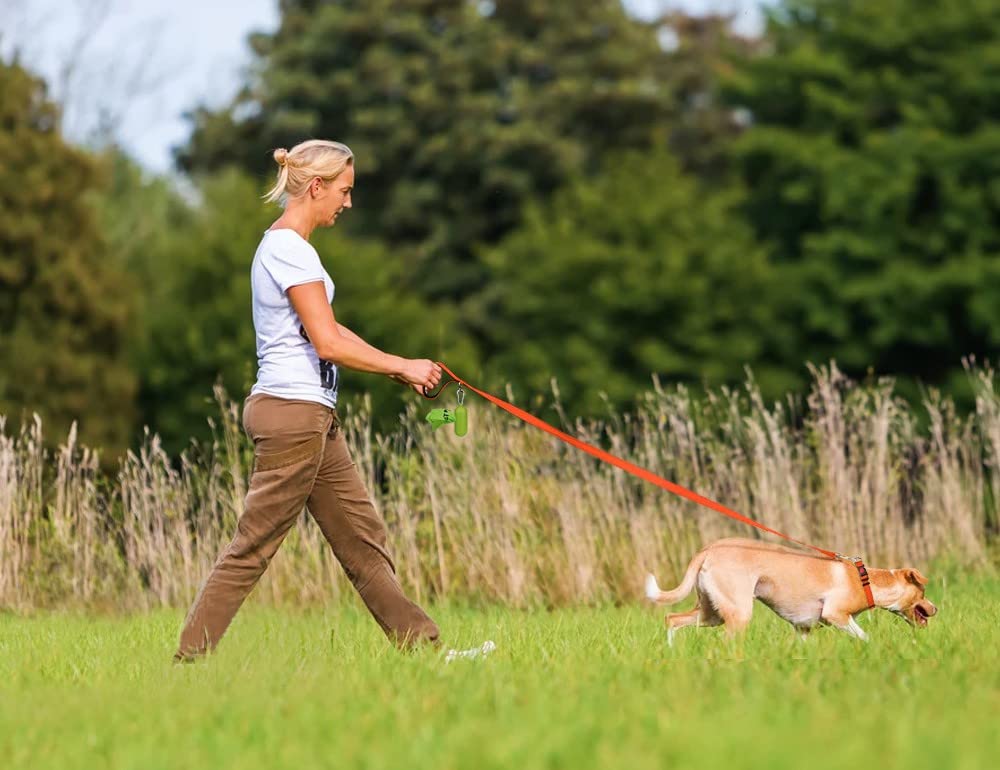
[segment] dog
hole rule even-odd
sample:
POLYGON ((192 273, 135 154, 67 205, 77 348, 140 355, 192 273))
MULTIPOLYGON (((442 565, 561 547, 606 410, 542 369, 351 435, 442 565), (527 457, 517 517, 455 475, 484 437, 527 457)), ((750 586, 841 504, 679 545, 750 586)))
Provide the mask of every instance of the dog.
MULTIPOLYGON (((691 561, 680 585, 671 591, 662 591, 652 573, 646 577, 646 595, 652 602, 671 605, 685 598, 696 587, 699 602, 689 612, 668 614, 665 618, 670 645, 677 629, 687 626, 724 626, 729 636, 743 631, 750 622, 755 598, 760 601, 796 628, 803 638, 818 625, 834 626, 866 642, 867 636, 854 617, 869 607, 857 568, 850 562, 749 539, 731 538, 717 541, 703 548, 691 561)), ((903 618, 914 627, 925 627, 938 608, 925 597, 926 577, 914 568, 868 569, 875 606, 886 609, 903 618)))

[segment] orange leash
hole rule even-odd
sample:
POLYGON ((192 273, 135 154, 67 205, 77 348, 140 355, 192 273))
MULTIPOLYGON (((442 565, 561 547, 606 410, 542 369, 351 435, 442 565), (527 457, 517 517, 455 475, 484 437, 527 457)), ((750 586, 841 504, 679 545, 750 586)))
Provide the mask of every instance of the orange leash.
MULTIPOLYGON (((875 607, 868 574, 860 556, 850 557, 803 542, 771 528, 721 504, 678 485, 634 464, 577 439, 540 419, 500 398, 476 388, 456 375, 443 362, 437 362, 453 381, 470 390, 520 419, 601 460, 668 491, 736 520, 820 553, 830 558, 851 561, 857 570, 870 608, 875 607)), ((446 382, 432 395, 424 389, 423 394, 428 399, 436 399, 451 382, 446 382)))

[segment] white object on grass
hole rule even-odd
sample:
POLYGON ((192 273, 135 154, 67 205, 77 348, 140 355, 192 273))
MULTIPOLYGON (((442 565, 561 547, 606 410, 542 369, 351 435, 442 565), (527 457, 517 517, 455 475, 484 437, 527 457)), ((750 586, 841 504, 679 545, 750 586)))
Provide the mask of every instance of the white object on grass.
POLYGON ((475 658, 484 657, 496 649, 496 645, 492 640, 487 640, 482 646, 461 651, 453 649, 449 650, 445 658, 445 662, 449 663, 458 658, 475 658))

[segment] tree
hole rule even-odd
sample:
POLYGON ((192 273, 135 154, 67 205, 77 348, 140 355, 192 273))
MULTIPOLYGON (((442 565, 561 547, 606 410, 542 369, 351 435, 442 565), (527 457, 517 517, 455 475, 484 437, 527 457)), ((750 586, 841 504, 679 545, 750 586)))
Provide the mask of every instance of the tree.
POLYGON ((661 43, 667 51, 670 69, 670 81, 677 107, 671 119, 669 146, 686 172, 694 173, 699 179, 724 188, 731 177, 732 165, 729 151, 732 143, 744 130, 746 118, 744 112, 727 104, 721 89, 733 72, 733 62, 763 55, 767 41, 736 35, 732 28, 733 16, 714 14, 694 16, 679 12, 667 13, 656 22, 661 43))
POLYGON ((16 64, 0 62, 0 235, 0 414, 26 418, 35 410, 42 416, 49 441, 63 440, 73 420, 79 422, 80 440, 113 456, 127 446, 132 423, 136 381, 126 362, 125 338, 134 313, 132 286, 126 275, 105 260, 105 242, 90 200, 105 182, 94 158, 65 144, 58 131, 58 108, 47 99, 45 85, 16 64))
POLYGON ((571 413, 596 414, 603 411, 602 390, 615 407, 630 406, 638 389, 649 386, 651 372, 673 382, 714 385, 744 381, 744 366, 751 362, 763 391, 776 397, 796 381, 796 373, 774 354, 781 349, 781 334, 794 335, 772 315, 774 278, 764 249, 754 243, 752 233, 735 212, 739 194, 704 191, 690 176, 683 175, 673 157, 662 151, 650 154, 630 153, 607 165, 607 169, 558 193, 549 205, 530 205, 524 225, 487 255, 493 271, 492 289, 502 323, 495 324, 495 334, 514 343, 491 364, 497 373, 528 386, 532 393, 548 391, 550 376, 558 379, 560 393, 571 413))
POLYGON ((231 163, 255 173, 274 173, 269 150, 317 135, 346 141, 357 153, 358 180, 352 230, 376 237, 407 255, 406 284, 428 299, 462 302, 465 322, 479 334, 489 323, 475 297, 488 281, 488 272, 477 257, 479 244, 494 244, 519 224, 523 202, 546 197, 570 179, 599 168, 602 160, 623 148, 650 147, 662 138, 674 100, 669 85, 670 63, 659 46, 653 26, 627 17, 618 0, 577 3, 501 0, 490 4, 456 0, 285 0, 280 28, 272 35, 256 35, 251 41, 258 58, 254 76, 233 104, 219 112, 196 110, 192 140, 177 156, 182 167, 194 173, 231 163))
POLYGON ((1000 8, 987 0, 949 0, 935 4, 932 14, 920 0, 787 0, 772 11, 767 29, 773 53, 741 63, 728 89, 729 103, 750 109, 754 124, 736 146, 735 157, 744 182, 753 193, 744 206, 758 237, 770 245, 788 284, 784 311, 802 333, 801 356, 817 361, 833 357, 855 377, 871 368, 880 373, 904 373, 957 391, 965 379, 959 364, 963 355, 1000 349, 1000 202, 995 181, 1000 173, 1000 57, 1000 8))

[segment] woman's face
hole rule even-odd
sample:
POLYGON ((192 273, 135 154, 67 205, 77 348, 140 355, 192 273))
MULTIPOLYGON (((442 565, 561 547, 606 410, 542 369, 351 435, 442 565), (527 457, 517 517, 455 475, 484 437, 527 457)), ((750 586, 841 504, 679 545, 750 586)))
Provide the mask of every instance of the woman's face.
POLYGON ((355 173, 353 164, 347 166, 338 177, 328 182, 314 179, 313 188, 313 199, 317 210, 319 226, 333 226, 341 212, 352 207, 351 194, 354 185, 355 173))

